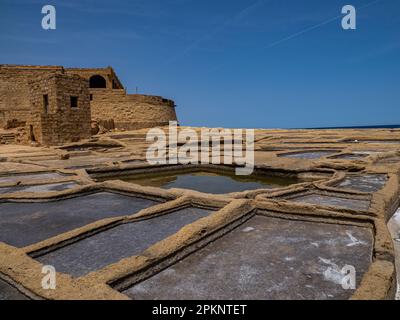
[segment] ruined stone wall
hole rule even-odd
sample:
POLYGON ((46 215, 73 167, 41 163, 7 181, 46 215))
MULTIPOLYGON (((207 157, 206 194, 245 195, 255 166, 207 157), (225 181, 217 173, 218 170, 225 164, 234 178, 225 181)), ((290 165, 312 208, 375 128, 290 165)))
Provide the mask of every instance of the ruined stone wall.
POLYGON ((44 145, 55 145, 77 141, 91 137, 91 117, 89 95, 88 84, 86 80, 77 76, 69 76, 61 74, 55 74, 53 75, 39 78, 29 82, 30 90, 31 115, 26 127, 27 139, 36 141, 44 145), (72 108, 71 101, 71 97, 77 97, 77 106, 72 108), (44 95, 48 95, 48 107, 46 108, 44 102, 44 95))
POLYGON ((148 128, 156 126, 168 125, 168 121, 177 121, 174 101, 155 96, 151 96, 132 94, 128 94, 123 90, 111 90, 91 89, 91 97, 92 119, 97 121, 114 119, 115 128, 129 130, 133 129, 148 128))
POLYGON ((12 122, 16 120, 19 122, 27 121, 30 111, 29 80, 46 75, 63 72, 63 68, 58 66, 18 66, 0 65, 0 128, 3 128, 7 126, 7 122, 12 122))

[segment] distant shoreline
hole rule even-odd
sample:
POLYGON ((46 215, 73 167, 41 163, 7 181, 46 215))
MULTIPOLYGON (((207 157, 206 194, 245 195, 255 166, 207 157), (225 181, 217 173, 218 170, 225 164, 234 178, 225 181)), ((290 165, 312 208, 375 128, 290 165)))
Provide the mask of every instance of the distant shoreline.
POLYGON ((339 127, 322 127, 306 128, 304 129, 310 130, 333 129, 391 129, 400 128, 400 125, 373 125, 371 126, 357 126, 339 127))

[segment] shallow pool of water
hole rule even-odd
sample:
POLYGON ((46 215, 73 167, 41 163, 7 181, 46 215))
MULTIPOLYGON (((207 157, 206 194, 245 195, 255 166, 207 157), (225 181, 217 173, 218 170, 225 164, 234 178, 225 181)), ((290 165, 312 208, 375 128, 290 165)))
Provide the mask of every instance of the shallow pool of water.
MULTIPOLYGON (((215 173, 204 171, 196 172, 175 173, 167 172, 142 175, 114 176, 108 179, 112 180, 117 179, 145 186, 149 186, 165 188, 178 188, 189 189, 209 193, 220 194, 258 189, 268 189, 284 187, 292 184, 299 183, 299 180, 294 178, 286 178, 263 175, 239 176, 227 173, 215 173)), ((102 180, 107 180, 103 178, 102 180)))
POLYGON ((309 151, 292 153, 280 154, 279 157, 290 158, 309 159, 317 159, 328 156, 339 152, 335 150, 336 151, 314 151, 316 152, 309 151))
POLYGON ((354 153, 350 154, 344 154, 330 157, 331 159, 335 159, 352 160, 357 160, 365 158, 369 155, 368 154, 354 153))

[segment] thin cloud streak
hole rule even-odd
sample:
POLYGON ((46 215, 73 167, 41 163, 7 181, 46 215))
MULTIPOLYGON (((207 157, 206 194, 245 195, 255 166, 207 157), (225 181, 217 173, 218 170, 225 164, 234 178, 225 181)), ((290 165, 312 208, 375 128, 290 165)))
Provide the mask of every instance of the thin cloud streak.
POLYGON ((216 35, 224 30, 230 26, 234 21, 242 19, 249 15, 252 11, 268 2, 270 0, 259 0, 251 5, 241 10, 231 18, 226 21, 212 31, 195 40, 178 54, 174 56, 167 61, 167 65, 171 64, 184 57, 191 51, 195 48, 200 44, 206 41, 212 39, 216 35))
MULTIPOLYGON (((292 39, 296 38, 304 34, 319 28, 335 21, 340 19, 344 16, 342 14, 337 16, 336 16, 319 23, 287 36, 279 40, 273 42, 262 48, 261 51, 267 49, 272 48, 292 39)), ((357 7, 357 10, 365 9, 366 8, 386 0, 375 0, 359 7, 357 7)), ((222 67, 227 64, 223 64, 209 70, 209 72, 214 72, 222 68, 222 67)))
MULTIPOLYGON (((319 28, 330 23, 340 19, 344 16, 342 14, 331 18, 327 20, 312 26, 298 32, 292 34, 284 38, 274 42, 268 45, 267 48, 270 48, 297 37, 304 34, 308 32, 319 28)), ((357 8, 357 10, 360 10, 373 5, 384 0, 376 0, 371 2, 357 8)))

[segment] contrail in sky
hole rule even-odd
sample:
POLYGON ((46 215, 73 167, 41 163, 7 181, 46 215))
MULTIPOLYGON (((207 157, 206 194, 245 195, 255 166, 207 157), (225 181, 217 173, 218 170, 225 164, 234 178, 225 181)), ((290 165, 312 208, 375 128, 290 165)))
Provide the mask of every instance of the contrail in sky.
MULTIPOLYGON (((330 23, 343 17, 343 15, 340 15, 333 17, 325 21, 312 26, 305 29, 292 34, 280 40, 276 41, 272 43, 267 46, 269 48, 273 47, 286 41, 294 38, 313 30, 330 23)), ((384 0, 376 0, 359 7, 357 7, 357 11, 358 10, 368 7, 384 0)))
MULTIPOLYGON (((274 47, 287 41, 297 37, 311 31, 321 27, 339 19, 340 19, 344 16, 341 14, 314 25, 297 32, 296 32, 281 39, 273 42, 260 49, 263 50, 274 47)), ((357 7, 357 10, 363 9, 386 0, 377 0, 373 1, 357 7)), ((220 65, 209 70, 209 72, 213 72, 219 69, 225 65, 225 63, 221 65, 220 65)))

